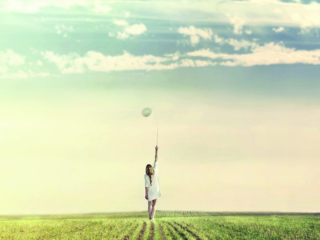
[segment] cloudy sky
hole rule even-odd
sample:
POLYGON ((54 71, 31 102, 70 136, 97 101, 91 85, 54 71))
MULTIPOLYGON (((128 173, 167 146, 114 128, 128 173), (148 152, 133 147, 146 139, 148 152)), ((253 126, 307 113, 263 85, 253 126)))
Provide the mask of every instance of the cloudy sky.
POLYGON ((320 129, 320 43, 319 39, 320 15, 320 1, 302 0, 265 0, 257 1, 203 0, 181 1, 148 0, 140 1, 74 0, 64 1, 6 0, 0 2, 0 134, 1 149, 0 186, 0 214, 40 214, 130 211, 147 211, 147 202, 144 198, 144 182, 145 166, 149 163, 153 165, 158 125, 159 171, 161 194, 157 206, 159 210, 319 212, 320 192, 320 129), (141 112, 147 106, 154 110, 148 118, 142 117, 141 112))

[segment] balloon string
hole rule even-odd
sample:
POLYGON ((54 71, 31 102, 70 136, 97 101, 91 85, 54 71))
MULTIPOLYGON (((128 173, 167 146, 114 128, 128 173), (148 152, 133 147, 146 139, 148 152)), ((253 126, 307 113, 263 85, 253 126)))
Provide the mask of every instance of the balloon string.
MULTIPOLYGON (((158 145, 158 124, 157 117, 156 117, 157 125, 157 144, 155 145, 158 145)), ((156 112, 155 111, 155 116, 156 116, 156 112)))
MULTIPOLYGON (((157 147, 158 145, 158 123, 156 113, 154 110, 155 114, 157 123, 157 147)), ((159 173, 158 174, 158 179, 159 189, 160 191, 160 186, 159 173)))

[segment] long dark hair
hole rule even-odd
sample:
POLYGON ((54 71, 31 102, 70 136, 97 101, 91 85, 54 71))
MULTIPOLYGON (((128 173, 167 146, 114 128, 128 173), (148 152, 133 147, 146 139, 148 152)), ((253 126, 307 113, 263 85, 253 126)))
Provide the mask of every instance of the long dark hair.
POLYGON ((152 187, 152 182, 151 175, 154 175, 154 170, 152 166, 153 165, 148 164, 146 167, 146 175, 148 175, 150 180, 150 184, 152 187))

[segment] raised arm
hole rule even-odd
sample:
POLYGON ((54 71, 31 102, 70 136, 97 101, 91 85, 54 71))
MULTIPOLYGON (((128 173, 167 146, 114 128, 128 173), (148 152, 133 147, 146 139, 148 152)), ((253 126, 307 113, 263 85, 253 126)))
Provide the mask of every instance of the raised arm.
POLYGON ((155 149, 155 162, 157 162, 158 158, 157 154, 158 150, 158 146, 156 146, 155 149))

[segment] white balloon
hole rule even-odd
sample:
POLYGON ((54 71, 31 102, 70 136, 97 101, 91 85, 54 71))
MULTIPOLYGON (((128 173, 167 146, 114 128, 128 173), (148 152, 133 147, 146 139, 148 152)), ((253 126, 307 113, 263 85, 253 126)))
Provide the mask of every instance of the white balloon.
POLYGON ((149 108, 144 108, 142 111, 142 115, 145 117, 147 117, 151 114, 152 110, 149 108))

